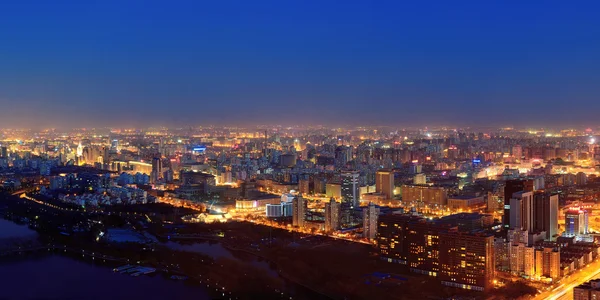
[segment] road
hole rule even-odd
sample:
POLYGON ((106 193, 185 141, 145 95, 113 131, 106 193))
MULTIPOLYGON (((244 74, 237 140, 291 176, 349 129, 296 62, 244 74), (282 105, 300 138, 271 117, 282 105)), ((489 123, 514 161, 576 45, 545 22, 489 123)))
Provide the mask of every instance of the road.
POLYGON ((560 283, 560 285, 554 288, 550 291, 545 292, 535 296, 531 299, 538 300, 562 300, 573 299, 573 288, 594 278, 600 276, 600 260, 596 260, 582 269, 576 271, 563 279, 560 283))

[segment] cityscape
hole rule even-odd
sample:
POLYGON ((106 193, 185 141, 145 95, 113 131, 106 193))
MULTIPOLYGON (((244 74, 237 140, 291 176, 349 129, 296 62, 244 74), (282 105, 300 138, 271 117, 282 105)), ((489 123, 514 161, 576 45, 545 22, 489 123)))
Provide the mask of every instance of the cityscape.
POLYGON ((244 297, 245 293, 288 297, 361 298, 376 294, 385 299, 396 293, 407 298, 452 296, 539 299, 594 299, 600 278, 598 198, 600 194, 600 143, 595 141, 600 128, 555 130, 506 128, 492 129, 435 127, 403 130, 386 127, 363 127, 349 128, 264 126, 259 128, 211 127, 129 129, 103 128, 81 128, 65 132, 54 129, 39 131, 5 129, 1 143, 0 174, 5 196, 2 201, 3 218, 28 226, 38 232, 39 238, 4 239, 2 254, 71 249, 100 256, 91 257, 121 263, 115 270, 141 264, 133 275, 163 272, 182 280, 201 280, 197 270, 205 268, 231 297, 244 297), (276 277, 258 269, 238 280, 212 269, 212 264, 199 266, 183 261, 163 261, 157 256, 184 248, 164 247, 164 241, 217 242, 231 251, 252 255, 275 265, 276 277), (271 281, 271 291, 241 283, 236 280, 271 281), (346 275, 323 287, 318 276, 336 275, 342 269, 346 275), (292 291, 289 282, 306 287, 314 296, 292 291), (436 284, 438 289, 412 290, 423 284, 436 284), (339 265, 341 258, 351 260, 350 271, 339 265))
POLYGON ((509 3, 505 2, 301 1, 68 1, 6 1, 0 12, 0 123, 0 299, 227 299, 570 300, 600 299, 600 124, 599 119, 600 3, 509 3))

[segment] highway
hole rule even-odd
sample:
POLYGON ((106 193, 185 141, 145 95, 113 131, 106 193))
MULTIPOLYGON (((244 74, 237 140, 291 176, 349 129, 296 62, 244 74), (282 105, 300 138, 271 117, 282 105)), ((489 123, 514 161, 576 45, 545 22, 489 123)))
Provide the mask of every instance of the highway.
POLYGON ((562 300, 573 299, 573 288, 579 285, 597 277, 600 275, 600 260, 597 259, 593 262, 582 269, 578 270, 564 278, 560 283, 560 285, 554 288, 550 291, 544 292, 535 296, 531 299, 538 300, 562 300))

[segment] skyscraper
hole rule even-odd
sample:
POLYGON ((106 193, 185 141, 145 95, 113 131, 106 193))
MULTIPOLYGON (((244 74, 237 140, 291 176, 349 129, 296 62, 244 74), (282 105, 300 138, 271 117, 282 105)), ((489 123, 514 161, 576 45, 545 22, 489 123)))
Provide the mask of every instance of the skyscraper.
POLYGON ((513 194, 510 200, 509 221, 509 227, 512 229, 520 229, 528 231, 533 233, 533 219, 534 221, 533 212, 533 192, 525 192, 521 191, 513 194))
POLYGON ((162 162, 160 157, 154 157, 152 161, 151 181, 152 183, 156 183, 162 176, 162 162))
POLYGON ((535 192, 533 199, 533 206, 534 204, 533 212, 534 216, 533 225, 533 230, 538 233, 542 231, 546 232, 546 239, 549 240, 558 234, 558 194, 553 195, 542 192, 535 192))
POLYGON ((329 202, 325 204, 325 232, 331 232, 340 229, 340 222, 341 204, 335 201, 332 197, 329 202))
POLYGON ((360 194, 359 177, 359 172, 353 171, 343 171, 341 174, 342 178, 341 185, 341 191, 342 203, 347 204, 350 208, 359 207, 360 194))
POLYGON ((504 206, 503 225, 506 230, 510 227, 510 220, 511 212, 510 214, 511 204, 510 206, 511 199, 514 193, 522 191, 533 191, 533 182, 526 180, 508 180, 505 185, 504 190, 504 206))
POLYGON ((394 195, 393 193, 394 187, 394 175, 393 171, 387 169, 383 169, 376 172, 376 192, 385 195, 387 199, 393 199, 394 195))
POLYGON ((371 240, 375 239, 377 235, 377 231, 378 217, 380 212, 380 208, 376 206, 371 202, 367 207, 363 208, 363 236, 368 239, 371 240))
POLYGON ((300 228, 304 227, 305 221, 306 212, 307 204, 305 199, 300 195, 293 199, 292 204, 293 226, 296 227, 300 227, 300 228))

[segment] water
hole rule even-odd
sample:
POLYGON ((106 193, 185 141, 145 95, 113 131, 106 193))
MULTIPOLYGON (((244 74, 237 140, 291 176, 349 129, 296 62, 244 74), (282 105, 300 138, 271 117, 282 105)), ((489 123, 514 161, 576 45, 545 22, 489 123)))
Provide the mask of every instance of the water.
POLYGON ((3 287, 11 287, 0 289, 0 299, 143 299, 211 299, 207 293, 202 287, 189 285, 181 281, 174 281, 163 277, 159 274, 134 277, 113 272, 109 266, 98 265, 55 254, 37 256, 30 256, 11 262, 0 262, 0 271, 3 287))
POLYGON ((36 232, 30 229, 25 225, 19 225, 12 222, 4 219, 0 219, 0 239, 21 238, 35 237, 37 234, 36 232))

